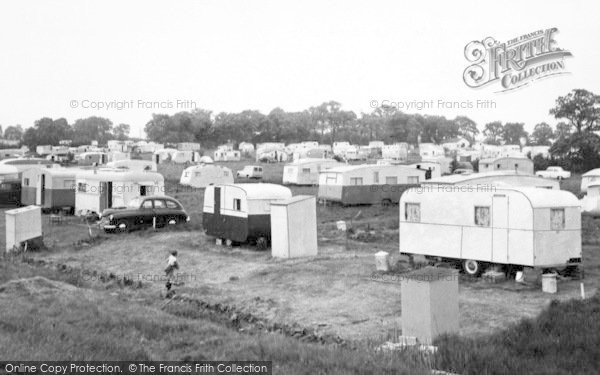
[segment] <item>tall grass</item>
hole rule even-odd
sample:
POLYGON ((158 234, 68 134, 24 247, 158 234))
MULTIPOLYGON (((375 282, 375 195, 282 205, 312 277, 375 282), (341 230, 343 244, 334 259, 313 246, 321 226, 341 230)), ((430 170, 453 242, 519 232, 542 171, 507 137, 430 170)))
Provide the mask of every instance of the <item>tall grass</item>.
POLYGON ((436 367, 461 374, 597 374, 600 368, 600 299, 597 295, 586 300, 573 300, 565 302, 554 301, 535 319, 525 319, 507 329, 482 338, 470 338, 455 336, 445 336, 437 340, 436 344, 439 348, 436 367))

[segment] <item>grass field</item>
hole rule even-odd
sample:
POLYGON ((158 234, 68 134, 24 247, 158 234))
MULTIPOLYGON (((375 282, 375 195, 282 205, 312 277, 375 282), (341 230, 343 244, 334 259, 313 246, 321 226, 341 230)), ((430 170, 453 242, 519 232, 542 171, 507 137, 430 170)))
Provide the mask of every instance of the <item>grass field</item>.
MULTIPOLYGON (((373 254, 381 250, 389 251, 400 272, 408 271, 407 259, 398 254, 398 207, 359 206, 355 207, 317 206, 319 256, 310 259, 274 260, 269 254, 245 245, 228 248, 217 245, 202 232, 203 189, 182 189, 177 183, 184 167, 166 164, 158 167, 165 176, 167 193, 181 200, 193 219, 185 228, 163 232, 144 231, 107 236, 92 228, 92 241, 87 226, 73 218, 66 224, 51 225, 45 221, 44 228, 50 251, 36 254, 36 258, 63 264, 79 269, 89 269, 144 280, 143 287, 135 290, 109 289, 103 286, 88 285, 78 277, 65 280, 51 272, 3 261, 0 281, 39 275, 77 285, 77 290, 60 286, 48 287, 61 296, 55 298, 63 303, 89 295, 89 300, 76 305, 75 311, 91 315, 90 322, 77 320, 77 312, 67 317, 84 332, 106 325, 109 332, 117 327, 131 327, 127 335, 103 338, 106 342, 92 351, 112 358, 112 347, 123 348, 121 358, 180 358, 204 352, 208 358, 244 359, 273 358, 286 370, 301 372, 290 363, 299 360, 315 372, 321 366, 344 374, 353 365, 362 370, 355 373, 369 372, 367 367, 358 365, 365 351, 367 365, 379 360, 383 365, 375 373, 382 373, 394 368, 414 373, 429 365, 405 354, 397 358, 381 358, 371 352, 372 347, 401 334, 400 283, 375 273, 373 254), (339 336, 362 351, 350 360, 343 349, 327 348, 320 357, 312 351, 314 347, 282 335, 255 335, 241 334, 184 305, 172 304, 165 310, 157 308, 164 300, 159 297, 164 287, 162 281, 148 281, 143 277, 161 275, 168 250, 178 249, 184 284, 177 288, 178 292, 209 303, 227 305, 271 324, 297 325, 325 335, 339 336), (357 230, 369 230, 374 233, 366 240, 347 239, 335 226, 336 220, 347 220, 357 230), (181 350, 192 337, 212 344, 217 349, 181 350), (167 337, 168 345, 159 345, 160 338, 150 336, 141 322, 145 321, 167 337), (124 349, 131 346, 130 336, 150 341, 142 349, 124 349), (97 303, 99 312, 106 310, 118 318, 108 321, 104 315, 90 312, 90 306, 97 303), (215 331, 204 331, 205 320, 209 320, 215 331), (230 343, 233 339, 243 343, 237 346, 230 343), (175 330, 171 324, 186 327, 175 330)), ((465 373, 502 373, 521 364, 533 373, 539 373, 525 357, 514 356, 515 347, 526 344, 526 336, 516 334, 522 329, 544 322, 544 329, 551 331, 556 322, 542 319, 551 312, 565 311, 566 316, 575 319, 577 314, 596 310, 594 299, 578 305, 580 280, 559 279, 559 293, 555 295, 542 294, 539 286, 517 284, 511 280, 496 284, 464 279, 460 283, 460 335, 439 341, 441 352, 434 367, 465 373), (501 366, 501 358, 518 358, 515 363, 501 366), (510 337, 512 341, 502 341, 502 337, 510 337), (495 350, 500 354, 491 359, 495 350)), ((600 220, 584 216, 582 230, 585 272, 584 284, 588 295, 594 295, 600 286, 600 256, 598 252, 600 220)), ((84 339, 72 333, 65 333, 65 342, 56 342, 39 348, 55 357, 61 357, 70 351, 69 340, 84 339)), ((19 297, 20 311, 26 312, 22 318, 30 321, 41 313, 29 297, 19 297)), ((266 173, 264 182, 281 183, 283 164, 263 164, 266 173)), ((560 183, 562 188, 579 195, 579 175, 560 183)), ((555 346, 562 342, 539 338, 539 344, 560 358, 562 354, 555 346)), ((316 187, 291 187, 293 194, 316 194, 316 187)), ((61 307, 58 303, 43 314, 39 319, 53 319, 61 307)), ((244 161, 224 164, 235 170, 257 163, 244 161)), ((9 307, 5 307, 0 317, 20 318, 9 307)), ((552 332, 562 332, 571 328, 565 321, 552 332)), ((31 339, 45 332, 31 328, 31 339)), ((25 349, 16 345, 13 354, 25 354, 25 349)), ((546 332, 541 328, 528 331, 534 336, 546 332)), ((578 358, 591 354, 587 348, 582 348, 578 358)), ((14 333, 2 322, 0 332, 14 333)), ((24 322, 16 332, 28 332, 24 322)), ((596 339, 592 333, 584 339, 594 343, 596 339)), ((4 217, 0 211, 0 231, 4 217)), ((8 342, 0 340, 0 349, 8 342)), ((582 367, 592 363, 582 360, 582 367)), ((530 351, 539 348, 530 344, 530 351)))

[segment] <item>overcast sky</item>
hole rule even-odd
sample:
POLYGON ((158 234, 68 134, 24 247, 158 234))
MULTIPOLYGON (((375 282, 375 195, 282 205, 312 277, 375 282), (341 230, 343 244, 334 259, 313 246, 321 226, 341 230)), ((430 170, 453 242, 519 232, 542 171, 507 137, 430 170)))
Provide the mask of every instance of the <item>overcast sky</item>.
POLYGON ((256 109, 266 113, 277 106, 289 111, 302 110, 329 100, 337 100, 344 108, 358 112, 371 112, 371 101, 409 102, 434 100, 434 107, 420 112, 453 117, 461 113, 475 120, 481 129, 487 121, 524 122, 529 131, 538 122, 557 123, 548 113, 556 98, 575 88, 584 88, 600 94, 599 3, 588 1, 547 1, 491 2, 487 7, 480 1, 429 2, 325 1, 82 1, 70 1, 2 2, 0 9, 0 124, 30 126, 41 117, 65 117, 70 121, 94 115, 110 118, 115 124, 128 122, 132 127, 132 136, 137 136, 153 113, 173 113, 186 109, 184 101, 193 101, 197 106, 214 112, 256 109), (464 55, 465 44, 491 36, 502 42, 538 30, 552 27, 560 29, 555 39, 559 47, 571 51, 574 56, 565 60, 566 68, 571 74, 547 78, 516 91, 497 93, 499 86, 471 89, 463 81, 463 72, 469 64, 464 55), (496 102, 496 109, 439 108, 438 100, 454 102, 489 100, 496 102), (82 107, 112 101, 134 101, 130 108, 108 110, 82 107), (173 108, 149 108, 138 101, 171 103, 173 108))

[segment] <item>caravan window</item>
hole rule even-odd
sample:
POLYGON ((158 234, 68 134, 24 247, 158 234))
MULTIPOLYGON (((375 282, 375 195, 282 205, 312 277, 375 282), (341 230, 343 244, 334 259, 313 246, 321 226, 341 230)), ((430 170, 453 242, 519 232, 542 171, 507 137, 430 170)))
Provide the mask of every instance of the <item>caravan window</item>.
POLYGON ((302 173, 310 173, 310 168, 302 168, 302 173))
POLYGON ((30 181, 29 178, 25 178, 24 180, 24 184, 25 186, 29 186, 30 181))
POLYGON ((561 209, 551 209, 550 222, 551 226, 551 230, 561 230, 565 229, 565 212, 563 208, 559 208, 561 209))
POLYGON ((419 177, 417 176, 408 176, 407 184, 418 184, 419 182, 419 177))
POLYGON ((166 206, 165 201, 163 200, 154 200, 154 208, 165 208, 166 206))
POLYGON ((413 222, 420 222, 420 204, 418 203, 406 203, 405 206, 405 217, 406 221, 413 222))
POLYGON ((396 176, 390 176, 386 177, 386 184, 389 185, 394 185, 398 184, 398 180, 396 176))
POLYGON ((87 184, 85 183, 78 183, 77 191, 80 192, 84 192, 84 194, 87 190, 87 184))
POLYGON ((180 209, 179 205, 175 202, 174 201, 166 200, 166 202, 167 208, 176 209, 180 209))
POLYGON ((350 184, 353 185, 363 185, 363 181, 362 177, 353 177, 355 178, 350 178, 350 184))
POLYGON ((490 207, 484 206, 476 206, 474 212, 474 219, 475 225, 489 227, 490 225, 490 207))
POLYGON ((234 210, 239 211, 241 211, 241 199, 234 198, 233 202, 233 206, 234 210))

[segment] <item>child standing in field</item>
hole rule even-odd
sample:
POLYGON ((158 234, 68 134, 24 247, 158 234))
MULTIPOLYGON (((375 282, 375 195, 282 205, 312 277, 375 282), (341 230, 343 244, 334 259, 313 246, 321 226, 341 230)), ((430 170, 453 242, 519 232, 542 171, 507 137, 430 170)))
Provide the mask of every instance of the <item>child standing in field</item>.
POLYGON ((170 254, 167 261, 167 266, 165 270, 166 278, 167 278, 166 285, 165 284, 168 293, 169 292, 172 286, 172 280, 175 270, 179 269, 179 267, 177 259, 177 251, 173 250, 170 254))

